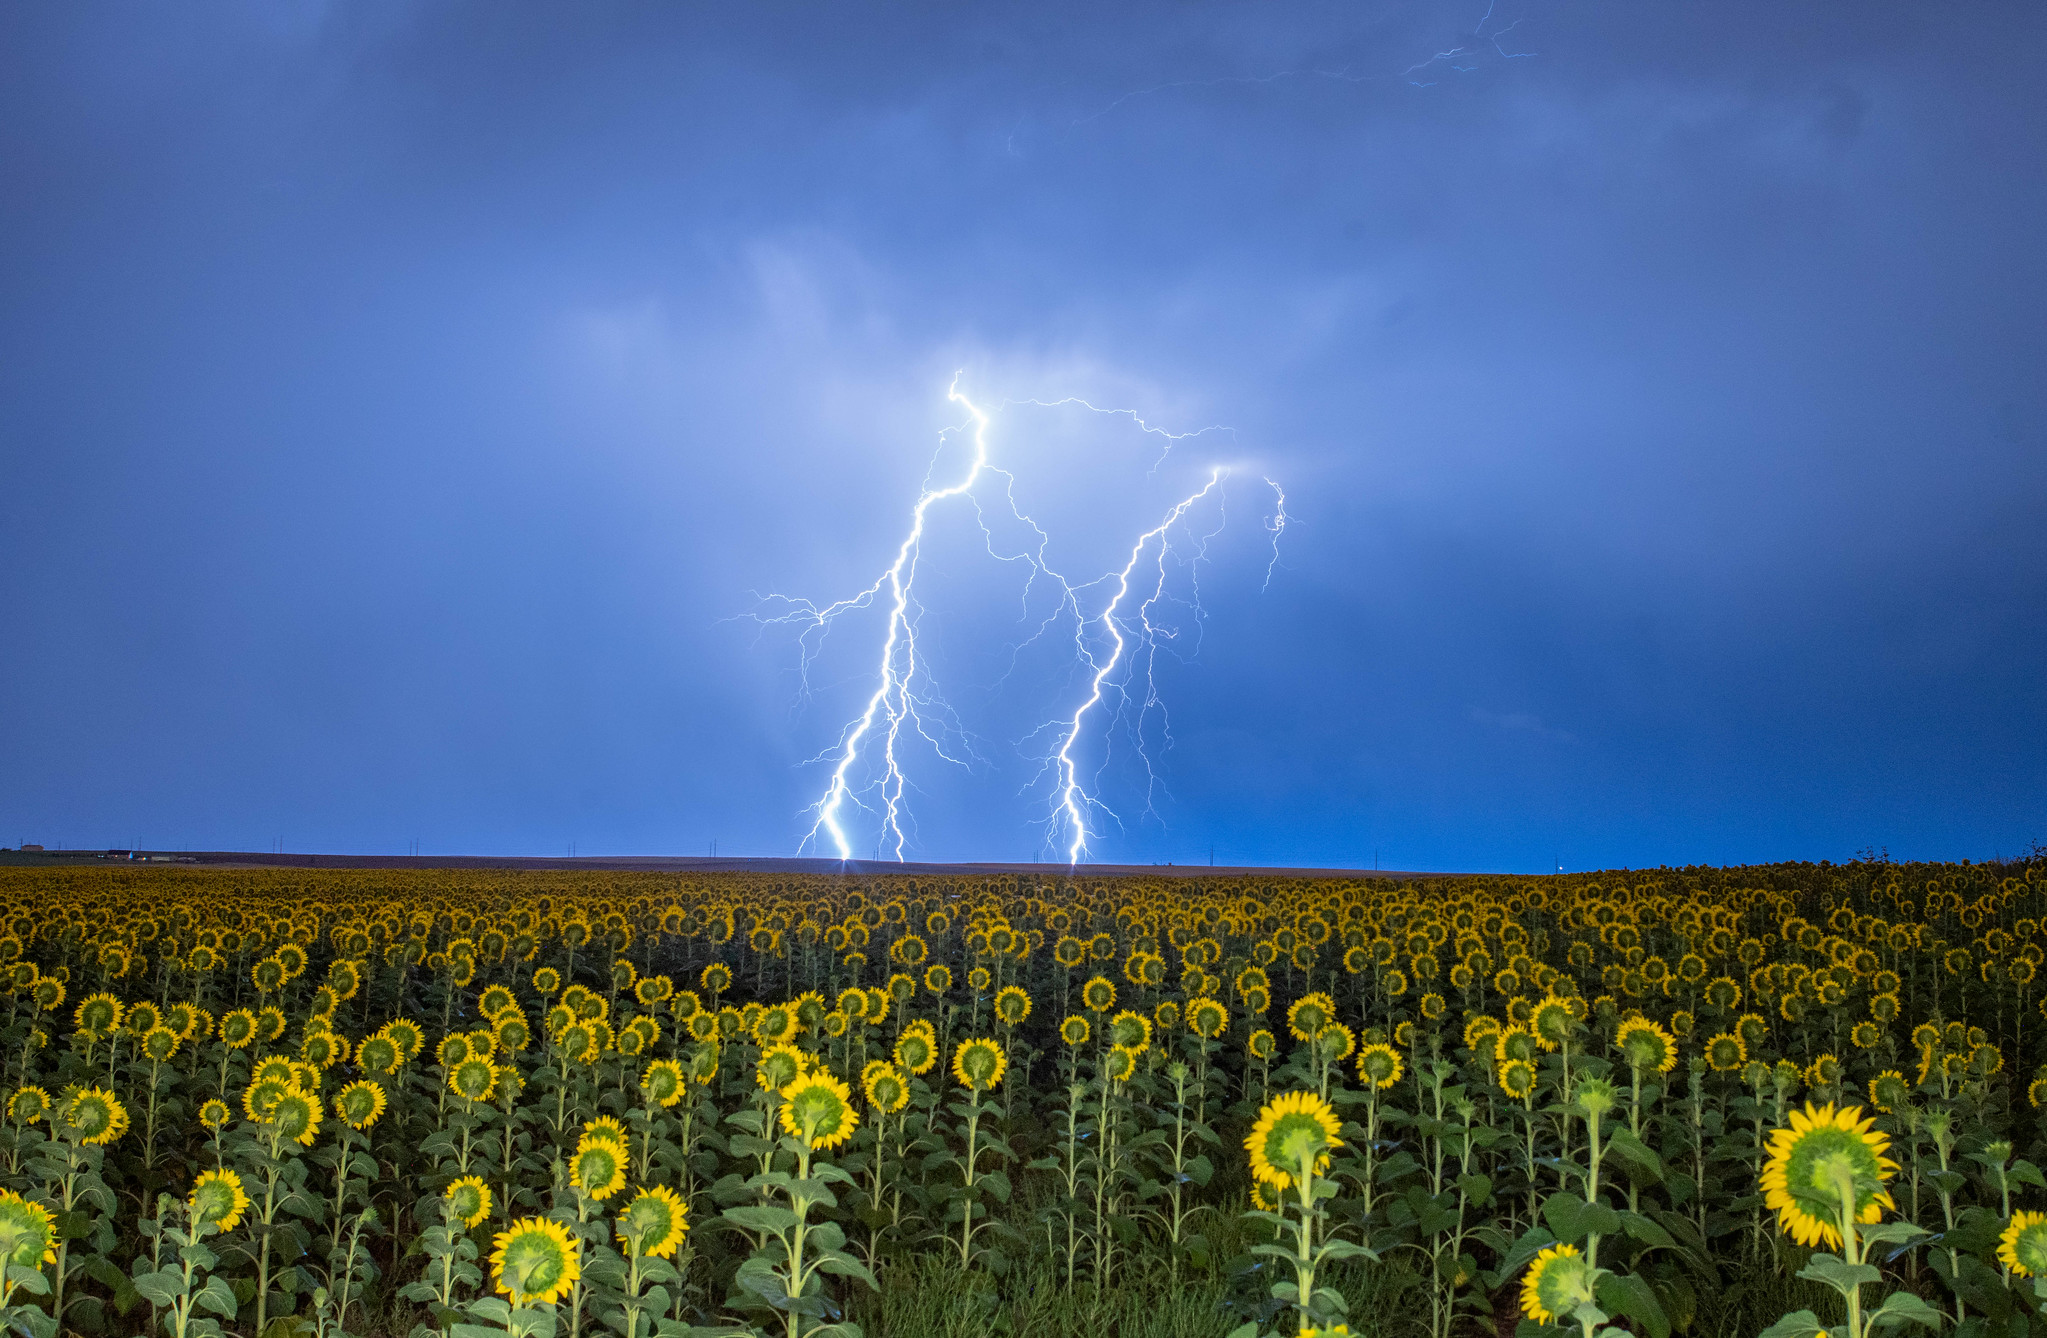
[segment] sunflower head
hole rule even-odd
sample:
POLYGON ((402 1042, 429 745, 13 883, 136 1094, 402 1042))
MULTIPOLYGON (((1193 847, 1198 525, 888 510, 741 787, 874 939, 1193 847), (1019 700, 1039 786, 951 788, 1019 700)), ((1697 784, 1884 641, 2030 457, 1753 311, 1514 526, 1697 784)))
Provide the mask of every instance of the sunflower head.
POLYGON ((623 1187, 626 1156, 623 1149, 606 1139, 596 1139, 585 1137, 571 1161, 571 1179, 576 1188, 594 1200, 602 1201, 610 1197, 623 1187))
POLYGON ((298 1085, 286 1085, 270 1106, 266 1122, 274 1126, 282 1137, 293 1140, 304 1146, 311 1146, 318 1134, 323 1118, 323 1108, 319 1098, 298 1085))
POLYGON ((1110 1082, 1119 1084, 1127 1082, 1136 1075, 1140 1052, 1121 1045, 1111 1045, 1103 1057, 1102 1072, 1110 1082))
POLYGON ((0 1192, 0 1264, 37 1271, 43 1264, 55 1262, 55 1225, 51 1214, 42 1206, 10 1190, 0 1192))
POLYGON ((460 1222, 465 1229, 472 1229, 488 1217, 492 1204, 491 1191, 479 1176, 465 1176, 448 1185, 442 1196, 443 1210, 449 1220, 460 1222))
POLYGON ((497 1290, 509 1297, 514 1306, 553 1303, 569 1293, 580 1276, 579 1246, 561 1225, 549 1219, 529 1217, 518 1221, 495 1238, 491 1259, 497 1290))
POLYGON ((1734 1033, 1719 1033, 1706 1042, 1705 1055, 1708 1066, 1715 1072, 1730 1072, 1740 1068, 1746 1061, 1747 1053, 1745 1044, 1739 1035, 1734 1033))
POLYGON ((782 1104, 780 1121, 784 1131, 813 1149, 832 1149, 846 1142, 857 1127, 859 1117, 852 1105, 850 1087, 826 1071, 818 1071, 800 1075, 780 1090, 782 1104))
POLYGON ((1184 1017, 1189 1030, 1204 1040, 1217 1039, 1227 1027, 1229 1021, 1227 1007, 1212 998, 1202 997, 1189 1001, 1184 1012, 1184 1017))
POLYGON ((1567 1001, 1555 995, 1550 995, 1535 1006, 1530 1016, 1530 1029, 1537 1042, 1546 1050, 1554 1050, 1570 1039, 1579 1024, 1579 1019, 1567 1001))
POLYGON ((1254 1178, 1283 1190, 1300 1187, 1302 1173, 1319 1174, 1327 1169, 1331 1150, 1341 1147, 1340 1122, 1329 1103, 1313 1092, 1293 1092, 1278 1097, 1264 1108, 1245 1143, 1254 1178))
POLYGON ((1888 1114, 1909 1103, 1911 1098, 1911 1088, 1900 1073, 1887 1069, 1870 1082, 1869 1092, 1872 1103, 1880 1110, 1888 1114))
POLYGON ((1076 1048, 1087 1043, 1091 1034, 1091 1027, 1087 1018, 1076 1014, 1067 1016, 1061 1023, 1059 1033, 1062 1043, 1070 1047, 1076 1048))
POLYGON ((1028 1017, 1032 1007, 1032 1002, 1028 993, 1019 986, 1008 985, 997 991, 994 1001, 994 1012, 999 1021, 1005 1026, 1012 1027, 1019 1025, 1028 1017))
POLYGON ((624 1152, 628 1147, 628 1136, 622 1124, 612 1116, 599 1116, 585 1123, 580 1140, 584 1142, 599 1140, 608 1141, 624 1152))
POLYGON ((335 1096, 335 1109, 338 1116, 353 1129, 363 1130, 373 1125, 387 1107, 387 1097, 382 1087, 368 1080, 359 1080, 342 1088, 335 1096))
POLYGON ((1246 1041, 1246 1048, 1251 1057, 1264 1061, 1268 1060, 1275 1054, 1277 1046, 1275 1035, 1269 1030, 1260 1028, 1251 1032, 1246 1041))
POLYGON ((678 1249, 688 1229, 686 1206, 673 1191, 662 1185, 640 1190, 621 1212, 613 1228, 617 1238, 631 1256, 668 1259, 678 1249))
POLYGON ((224 1234, 237 1226, 251 1201, 236 1171, 221 1169, 200 1174, 186 1203, 194 1226, 207 1225, 224 1234))
POLYGON ((129 1122, 125 1108, 114 1094, 93 1086, 76 1092, 60 1108, 61 1128, 81 1143, 91 1145, 102 1145, 113 1142, 127 1129, 129 1122))
POLYGON ((1675 1065, 1677 1054, 1676 1042, 1669 1032, 1650 1019, 1637 1017, 1623 1021, 1616 1035, 1616 1045, 1628 1065, 1638 1071, 1669 1072, 1675 1065))
POLYGON ((46 1090, 39 1086, 30 1085, 18 1089, 10 1099, 7 1108, 9 1121, 18 1124, 33 1124, 45 1118, 51 1109, 51 1100, 46 1090))
POLYGON ((1594 1300, 1594 1279, 1589 1264, 1573 1245, 1560 1244, 1542 1251, 1531 1264, 1524 1277, 1521 1298, 1523 1316, 1542 1324, 1549 1324, 1569 1315, 1581 1305, 1594 1300))
POLYGON ((1152 1020, 1133 1010, 1124 1010, 1114 1015, 1109 1022, 1109 1040, 1112 1045, 1126 1048, 1140 1054, 1149 1048, 1151 1042, 1152 1020))
POLYGON ((448 1076, 449 1087, 455 1094, 473 1102, 487 1101, 495 1090, 497 1079, 497 1068, 488 1060, 472 1055, 453 1067, 448 1076))
POLYGON ((1880 1220, 1883 1209, 1894 1205, 1883 1185, 1898 1168, 1886 1155, 1888 1140, 1858 1107, 1836 1109, 1832 1102, 1817 1108, 1808 1103, 1802 1111, 1791 1112, 1789 1126, 1774 1131, 1761 1181, 1766 1206, 1779 1214, 1780 1228, 1801 1245, 1838 1247, 1841 1240, 1839 1225, 1844 1211, 1852 1211, 1855 1222, 1870 1223, 1880 1220))
POLYGON ((756 1080, 761 1088, 777 1092, 791 1083, 804 1072, 807 1066, 807 1056, 793 1045, 782 1044, 770 1047, 761 1056, 757 1064, 756 1080))
POLYGON ((680 1100, 684 1089, 685 1077, 680 1065, 671 1058, 653 1061, 643 1073, 640 1082, 641 1091, 649 1101, 664 1108, 672 1107, 680 1100))
POLYGON ((2000 1237, 1997 1256, 2006 1267, 2024 1277, 2047 1275, 2047 1213, 2022 1211, 2014 1214, 2000 1237))
POLYGON ((866 1065, 862 1075, 862 1086, 869 1103, 878 1111, 884 1114, 893 1113, 903 1108, 908 1102, 907 1080, 899 1068, 882 1060, 873 1060, 866 1065))
POLYGON ((1386 1044, 1381 1042, 1368 1044, 1359 1051, 1357 1064, 1360 1080, 1370 1089, 1377 1090, 1392 1086, 1399 1081, 1403 1073, 1403 1063, 1398 1052, 1386 1044))
POLYGON ((1002 1046, 992 1039, 974 1038, 962 1042, 956 1049, 952 1069, 957 1081, 974 1092, 992 1091, 1001 1082, 1007 1067, 1007 1058, 1002 1046))
POLYGON ((1533 1092, 1536 1080, 1536 1070, 1529 1060, 1515 1059, 1502 1064, 1498 1071, 1497 1080, 1502 1090, 1509 1096, 1517 1100, 1526 1100, 1533 1092))

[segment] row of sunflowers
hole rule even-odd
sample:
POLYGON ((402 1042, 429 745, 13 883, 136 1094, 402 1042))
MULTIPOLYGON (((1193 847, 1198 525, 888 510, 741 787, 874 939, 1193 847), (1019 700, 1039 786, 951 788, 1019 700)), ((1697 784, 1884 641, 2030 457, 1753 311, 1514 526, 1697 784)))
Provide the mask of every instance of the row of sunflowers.
POLYGON ((2047 948, 2047 868, 1856 863, 1530 879, 865 878, 446 871, 8 871, 0 874, 1 1060, 8 1068, 0 1153, 0 1322, 25 1334, 318 1335, 857 1335, 893 1281, 947 1269, 1001 1294, 1024 1277, 1101 1297, 1138 1275, 1218 1281, 1214 1333, 1520 1332, 1868 1335, 1900 1326, 2017 1336, 2039 1322, 2047 1255, 2047 1180, 2040 1172, 2047 1024, 2032 989, 2047 948), (1416 1304, 1352 1319, 1359 1288, 1397 1273, 1416 1304))

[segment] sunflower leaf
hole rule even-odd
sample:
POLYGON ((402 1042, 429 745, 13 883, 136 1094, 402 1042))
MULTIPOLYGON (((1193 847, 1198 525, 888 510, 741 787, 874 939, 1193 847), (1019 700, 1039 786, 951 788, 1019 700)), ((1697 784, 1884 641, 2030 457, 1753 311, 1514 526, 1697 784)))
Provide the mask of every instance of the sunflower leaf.
POLYGON ((1888 1295, 1880 1308, 1868 1316, 1866 1326, 1870 1329, 1892 1324, 1915 1323, 1937 1330, 1942 1326, 1943 1315, 1922 1298, 1912 1292, 1901 1290, 1888 1295))
POLYGON ((1881 1282, 1881 1272, 1876 1268, 1867 1264, 1850 1265, 1838 1256, 1828 1253, 1816 1253, 1797 1276, 1801 1278, 1826 1284, 1846 1295, 1859 1286, 1881 1282))

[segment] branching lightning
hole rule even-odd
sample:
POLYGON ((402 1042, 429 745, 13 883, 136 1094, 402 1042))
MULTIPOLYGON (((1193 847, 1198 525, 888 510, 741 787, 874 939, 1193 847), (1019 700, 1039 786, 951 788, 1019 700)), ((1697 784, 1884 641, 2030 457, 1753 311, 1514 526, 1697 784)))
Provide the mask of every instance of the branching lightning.
MULTIPOLYGON (((759 624, 799 626, 804 695, 809 692, 809 669, 832 626, 847 614, 884 604, 887 620, 865 708, 841 729, 834 744, 810 760, 833 764, 824 792, 806 811, 812 820, 798 851, 829 845, 841 860, 854 855, 846 824, 848 806, 875 813, 881 832, 876 846, 901 861, 909 839, 905 748, 916 738, 946 763, 968 767, 974 758, 969 737, 934 683, 918 643, 924 611, 915 588, 928 519, 935 507, 957 499, 971 506, 993 559, 1025 565, 1024 608, 1040 579, 1051 583, 1056 605, 1013 655, 1071 619, 1073 651, 1088 692, 1073 710, 1043 724, 1027 738, 1051 732, 1057 745, 1042 761, 1053 786, 1046 840, 1063 845, 1070 862, 1087 852, 1093 812, 1116 816, 1092 791, 1078 753, 1091 718, 1108 704, 1104 754, 1092 775, 1107 765, 1106 739, 1120 719, 1131 729, 1147 781, 1146 811, 1158 782, 1144 734, 1147 717, 1164 711, 1153 672, 1158 648, 1178 635, 1176 628, 1155 620, 1155 611, 1168 600, 1177 529, 1186 534, 1189 511, 1213 495, 1220 503, 1227 470, 1214 467, 1202 487, 1170 508, 1159 523, 1136 538, 1121 569, 1077 583, 1048 564, 1049 535, 1016 504, 1014 474, 989 462, 990 415, 961 392, 956 376, 947 397, 964 408, 968 421, 941 434, 940 455, 955 432, 968 433, 972 456, 954 482, 935 487, 928 474, 893 560, 870 586, 826 605, 782 594, 764 597, 771 611, 752 615, 759 624), (1022 551, 1001 551, 985 510, 997 500, 975 491, 991 476, 1000 480, 999 508, 1036 538, 1022 551), (1135 579, 1149 554, 1157 574, 1147 592, 1135 579), (1129 607, 1135 584, 1142 597, 1129 607)), ((1148 423, 1131 410, 1100 407, 1076 396, 1057 400, 1004 400, 1000 406, 1079 407, 1094 413, 1122 417, 1164 442, 1154 473, 1176 443, 1229 428, 1215 426, 1178 434, 1148 423)), ((1269 587, 1287 521, 1285 491, 1267 477, 1277 505, 1266 526, 1273 540, 1264 586, 1269 587)), ((1199 568, 1214 532, 1186 535, 1193 615, 1200 620, 1199 568)))

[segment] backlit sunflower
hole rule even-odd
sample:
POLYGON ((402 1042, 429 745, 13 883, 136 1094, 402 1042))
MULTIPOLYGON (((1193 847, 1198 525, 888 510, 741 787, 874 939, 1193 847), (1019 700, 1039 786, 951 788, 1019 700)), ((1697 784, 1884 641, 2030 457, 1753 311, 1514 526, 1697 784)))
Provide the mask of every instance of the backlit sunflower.
POLYGON ((105 1145, 115 1140, 128 1128, 129 1120, 124 1106, 113 1093, 93 1086, 71 1095, 58 1112, 59 1120, 53 1122, 85 1145, 105 1145))
POLYGON ((1525 1101, 1532 1094, 1536 1080, 1536 1073, 1533 1064, 1527 1060, 1516 1059, 1507 1061, 1498 1068, 1497 1080, 1502 1090, 1512 1098, 1525 1101))
POLYGON ((188 1209, 195 1224, 211 1225, 224 1235, 238 1225, 251 1202, 239 1176, 233 1170, 221 1169, 202 1173, 197 1179, 187 1201, 188 1209))
POLYGON ((497 1079, 497 1070, 489 1060, 471 1055, 455 1066, 449 1074, 448 1085, 454 1093, 471 1102, 487 1101, 495 1090, 497 1079))
POLYGON ((1706 1045, 1705 1058, 1709 1068, 1717 1072, 1730 1072, 1740 1068, 1745 1063, 1747 1056, 1746 1046, 1739 1035, 1732 1033, 1720 1033, 1709 1039, 1706 1045))
POLYGON ((1107 1012, 1114 1007, 1116 996, 1116 986, 1104 976, 1096 975, 1088 980, 1082 987, 1082 1001, 1088 1010, 1098 1014, 1107 1012))
POLYGON ((2005 1266, 2023 1277, 2047 1275, 2047 1213, 2022 1211, 2014 1214, 1999 1240, 1997 1257, 2005 1266))
POLYGON ((1067 1016, 1061 1023, 1059 1031, 1062 1042, 1070 1047, 1077 1047, 1086 1043, 1090 1037, 1091 1029, 1088 1019, 1076 1014, 1067 1016))
POLYGON ((1246 1041, 1246 1048, 1249 1055, 1262 1061, 1269 1060, 1276 1052, 1276 1038, 1270 1030, 1259 1028, 1250 1033, 1246 1041))
POLYGON ((31 1085, 18 1089, 9 1100, 7 1111, 8 1119, 15 1124, 33 1124, 47 1117, 52 1104, 48 1092, 40 1086, 31 1085))
POLYGON ((1329 996, 1320 992, 1311 992, 1296 1000, 1287 1011, 1287 1026, 1295 1038, 1302 1041, 1308 1041, 1334 1018, 1335 1006, 1329 996))
POLYGON ((1551 994, 1535 1006, 1530 1017, 1530 1031, 1543 1049, 1553 1051, 1570 1039, 1578 1024, 1578 1018, 1566 1000, 1551 994))
POLYGON ((1123 1010, 1110 1019, 1108 1038, 1111 1044, 1124 1047, 1140 1055, 1151 1046, 1152 1020, 1132 1010, 1123 1010))
POLYGON ((47 1209, 11 1190, 0 1191, 0 1263, 11 1269, 39 1270, 42 1264, 55 1262, 55 1223, 47 1209))
POLYGON ((257 1015, 245 1009, 236 1009, 224 1014, 220 1021, 220 1037, 230 1048, 239 1050, 248 1047, 257 1037, 257 1015))
POLYGON ((689 1228, 685 1204, 673 1191, 662 1185, 642 1189, 621 1211, 613 1228, 618 1240, 627 1247, 628 1253, 644 1258, 668 1258, 676 1252, 689 1228))
POLYGON ((1364 1045, 1358 1052, 1357 1067, 1360 1079, 1367 1087, 1376 1090, 1387 1088, 1398 1082, 1403 1075, 1404 1067, 1398 1052, 1381 1041, 1364 1045))
POLYGON ((556 1302, 569 1293, 580 1276, 579 1246, 563 1226, 549 1219, 529 1217, 518 1221, 495 1238, 491 1260, 496 1288, 518 1307, 556 1302))
POLYGON ((571 1181, 582 1193, 595 1200, 603 1202, 623 1187, 626 1156, 624 1149, 606 1140, 585 1138, 570 1161, 571 1181))
POLYGON ((1102 1073, 1111 1083, 1124 1083, 1134 1077, 1138 1066, 1138 1052, 1130 1048, 1118 1045, 1111 1045, 1103 1057, 1102 1073))
POLYGON ((778 1091, 792 1082, 803 1073, 808 1065, 808 1057, 795 1046, 784 1044, 770 1047, 759 1058, 756 1069, 756 1083, 765 1090, 778 1091))
POLYGON ((368 1080, 358 1080, 340 1089, 334 1099, 336 1113, 342 1121, 355 1130, 364 1130, 372 1126, 386 1109, 388 1099, 382 1087, 368 1080))
POLYGON ((846 1142, 857 1127, 859 1115, 852 1105, 850 1088, 828 1072, 818 1071, 800 1075, 781 1090, 782 1105, 780 1119, 783 1131, 817 1149, 832 1149, 846 1142))
POLYGON ((685 1077, 680 1065, 672 1059, 660 1059, 649 1064, 640 1079, 640 1090, 649 1101, 663 1108, 672 1107, 680 1100, 684 1089, 685 1077))
POLYGON ((1594 1300, 1592 1269, 1573 1245, 1558 1244, 1541 1252, 1531 1264, 1524 1278, 1521 1296, 1522 1316, 1547 1325, 1569 1316, 1577 1307, 1594 1300))
POLYGON ((943 964, 934 964, 926 969, 923 976, 924 986, 927 991, 934 994, 944 994, 950 989, 952 982, 952 974, 949 967, 943 964))
POLYGON ((996 992, 993 1004, 995 1015, 1002 1024, 1009 1027, 1020 1025, 1031 1013, 1032 1002, 1028 993, 1020 987, 1008 984, 996 992))
POLYGON ((952 1069, 957 1081, 974 1092, 992 1091, 1002 1081, 1008 1062, 1002 1046, 992 1039, 974 1038, 962 1042, 956 1049, 952 1069))
POLYGON ((1189 1030, 1204 1040, 1215 1040, 1229 1025, 1228 1009, 1216 999, 1201 997, 1189 1001, 1184 1011, 1184 1019, 1189 1030))
POLYGON ((444 1210, 450 1218, 460 1222, 465 1229, 472 1229, 486 1219, 491 1211, 492 1195, 488 1186, 478 1176, 467 1176, 458 1179, 447 1186, 442 1195, 444 1210))
POLYGON ((881 1060, 873 1060, 866 1065, 862 1075, 862 1088, 869 1102, 878 1111, 884 1114, 895 1113, 908 1103, 907 1081, 903 1073, 893 1065, 881 1060))
POLYGON ((1886 1156, 1888 1137, 1875 1129, 1875 1119, 1863 1119, 1860 1107, 1836 1109, 1832 1103, 1816 1108, 1808 1103, 1802 1111, 1791 1112, 1789 1127, 1774 1131, 1761 1181, 1767 1208, 1777 1211, 1781 1229, 1802 1245, 1840 1247, 1839 1221, 1847 1196, 1853 1194, 1854 1221, 1870 1224, 1881 1219, 1883 1209, 1895 1206, 1883 1185, 1897 1168, 1886 1156))
POLYGON ((1869 1092, 1872 1104, 1885 1113, 1894 1113, 1897 1108, 1908 1104, 1911 1098, 1911 1089, 1901 1073, 1886 1069, 1869 1083, 1869 1092))
POLYGON ((316 1138, 322 1123, 324 1111, 319 1097, 298 1086, 286 1086, 270 1107, 266 1122, 275 1127, 280 1136, 292 1139, 304 1146, 311 1146, 316 1138))
POLYGON ((1328 1169, 1330 1151, 1343 1145, 1339 1135, 1340 1122, 1329 1102, 1310 1092, 1286 1093, 1265 1106, 1245 1143, 1254 1179, 1284 1190, 1298 1187, 1304 1163, 1317 1175, 1328 1169))
POLYGON ((1616 1035, 1616 1047, 1631 1068, 1640 1071, 1669 1072, 1676 1064, 1677 1050, 1675 1039, 1658 1024, 1648 1018, 1636 1017, 1622 1021, 1616 1035))
POLYGON ((231 1117, 231 1111, 225 1102, 217 1098, 210 1098, 201 1105, 197 1113, 197 1117, 201 1125, 210 1132, 217 1132, 225 1127, 231 1117))
POLYGON ((628 1148, 628 1135, 620 1122, 611 1116, 599 1116, 585 1123, 580 1136, 581 1141, 603 1140, 610 1142, 623 1151, 628 1148))

